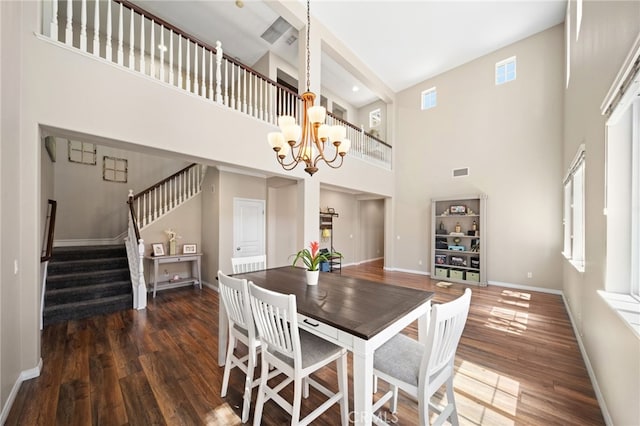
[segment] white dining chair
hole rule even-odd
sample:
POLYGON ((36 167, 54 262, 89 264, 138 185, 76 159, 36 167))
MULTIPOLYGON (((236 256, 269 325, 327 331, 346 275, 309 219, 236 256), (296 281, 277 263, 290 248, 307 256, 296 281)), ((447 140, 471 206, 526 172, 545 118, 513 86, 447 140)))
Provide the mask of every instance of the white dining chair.
POLYGON ((347 353, 345 349, 317 336, 298 328, 296 301, 295 295, 288 295, 264 289, 249 281, 249 291, 252 311, 262 345, 261 357, 262 371, 254 415, 254 426, 260 425, 264 405, 270 398, 291 415, 291 425, 308 425, 336 402, 340 403, 342 425, 348 425, 347 353), (304 418, 300 419, 301 400, 307 383, 329 398, 304 418), (310 377, 312 373, 334 361, 337 365, 338 391, 334 393, 310 377), (270 366, 288 377, 273 387, 269 387, 267 373, 270 366), (292 382, 294 383, 293 404, 289 403, 279 393, 292 382))
POLYGON ((266 269, 266 255, 259 255, 257 256, 239 257, 235 257, 231 258, 233 272, 234 274, 251 272, 266 269))
MULTIPOLYGON (((433 306, 431 310, 428 333, 424 345, 402 334, 396 335, 374 352, 374 376, 390 384, 391 390, 381 397, 373 406, 374 414, 391 398, 391 413, 397 413, 398 387, 418 400, 419 425, 429 425, 429 410, 432 409, 439 414, 433 424, 440 425, 448 418, 453 426, 458 425, 458 419, 454 396, 453 382, 455 353, 467 319, 471 297, 471 290, 467 288, 462 296, 450 302, 433 306), (431 398, 442 385, 446 385, 447 406, 439 407, 431 402, 431 398)), ((375 424, 387 424, 379 417, 374 416, 375 424)))
POLYGON ((228 276, 218 270, 219 294, 228 317, 228 345, 222 385, 221 396, 226 397, 231 369, 236 367, 245 373, 245 380, 243 396, 242 423, 248 421, 252 389, 259 384, 259 379, 254 380, 254 370, 257 359, 257 352, 260 346, 260 342, 257 336, 249 301, 247 279, 239 279, 228 276), (240 358, 234 354, 237 340, 248 346, 248 354, 240 358))

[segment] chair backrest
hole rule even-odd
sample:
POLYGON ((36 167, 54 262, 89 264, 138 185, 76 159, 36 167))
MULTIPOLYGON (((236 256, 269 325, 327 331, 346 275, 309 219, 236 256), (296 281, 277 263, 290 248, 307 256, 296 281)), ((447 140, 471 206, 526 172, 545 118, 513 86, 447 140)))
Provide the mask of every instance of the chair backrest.
POLYGON ((231 258, 233 271, 234 274, 251 272, 266 269, 266 255, 258 255, 260 256, 238 257, 231 258))
POLYGON ((251 308, 262 345, 271 353, 275 351, 293 359, 295 364, 300 365, 301 353, 297 318, 296 297, 292 294, 283 294, 258 287, 253 282, 249 282, 249 291, 251 308))
POLYGON ((470 306, 471 296, 471 291, 468 287, 462 296, 450 302, 442 304, 434 305, 432 308, 427 339, 427 348, 422 360, 420 372, 421 377, 430 377, 439 372, 448 366, 453 367, 453 363, 458 344, 465 326, 470 306))
POLYGON ((246 330, 250 338, 255 338, 255 328, 249 302, 248 284, 246 279, 240 279, 228 276, 218 270, 219 294, 221 299, 229 321, 230 326, 233 327, 234 324, 246 330))

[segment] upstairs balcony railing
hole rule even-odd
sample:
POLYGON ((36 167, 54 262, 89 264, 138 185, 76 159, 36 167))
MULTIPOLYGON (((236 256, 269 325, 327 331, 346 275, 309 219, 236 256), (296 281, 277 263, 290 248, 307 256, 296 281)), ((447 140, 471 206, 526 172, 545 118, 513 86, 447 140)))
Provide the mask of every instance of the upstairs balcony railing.
MULTIPOLYGON (((60 42, 101 59, 135 71, 208 100, 238 111, 260 120, 276 125, 278 115, 294 115, 299 122, 302 102, 300 95, 224 54, 220 41, 213 47, 127 1, 119 0, 43 0, 43 33, 56 42, 60 42)), ((391 147, 356 126, 329 114, 328 124, 339 122, 347 127, 347 137, 352 140, 352 147, 349 155, 370 162, 387 169, 391 169, 391 147)))

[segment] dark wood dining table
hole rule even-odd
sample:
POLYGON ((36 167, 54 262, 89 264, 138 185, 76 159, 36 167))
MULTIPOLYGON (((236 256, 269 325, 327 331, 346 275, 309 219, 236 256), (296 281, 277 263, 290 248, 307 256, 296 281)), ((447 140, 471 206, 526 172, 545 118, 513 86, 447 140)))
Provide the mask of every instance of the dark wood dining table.
MULTIPOLYGON (((344 347, 353 352, 354 406, 349 419, 358 425, 371 425, 373 387, 373 358, 375 350, 414 321, 418 320, 420 338, 424 340, 433 292, 369 281, 335 273, 321 273, 317 285, 306 285, 305 269, 287 266, 234 275, 234 277, 246 279, 266 289, 296 296, 299 327, 344 347)), ((220 304, 219 349, 219 364, 223 366, 227 337, 226 316, 220 304)))

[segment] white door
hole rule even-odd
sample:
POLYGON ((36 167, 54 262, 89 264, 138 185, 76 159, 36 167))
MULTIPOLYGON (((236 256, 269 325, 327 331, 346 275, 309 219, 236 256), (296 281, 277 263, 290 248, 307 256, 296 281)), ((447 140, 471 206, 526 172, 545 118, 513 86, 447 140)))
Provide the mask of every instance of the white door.
POLYGON ((234 198, 234 252, 233 257, 240 257, 253 256, 265 254, 265 200, 259 200, 238 198, 234 198))

